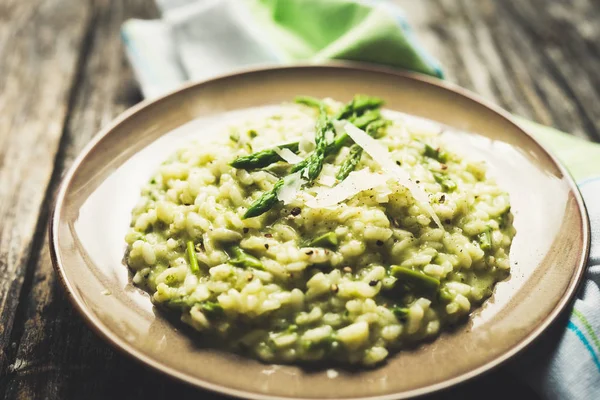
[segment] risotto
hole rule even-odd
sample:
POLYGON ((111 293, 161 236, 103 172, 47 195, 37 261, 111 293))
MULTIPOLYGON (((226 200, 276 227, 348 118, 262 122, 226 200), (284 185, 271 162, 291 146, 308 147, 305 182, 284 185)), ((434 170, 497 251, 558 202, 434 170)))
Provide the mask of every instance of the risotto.
POLYGON ((346 105, 330 99, 299 98, 296 102, 256 112, 252 117, 233 123, 221 135, 188 144, 162 163, 143 190, 126 237, 128 245, 126 259, 135 284, 147 291, 155 304, 180 314, 183 322, 217 340, 227 348, 267 362, 294 363, 323 360, 366 365, 381 363, 391 352, 435 337, 441 330, 463 320, 490 295, 496 283, 509 275, 509 250, 514 233, 508 195, 487 174, 484 162, 472 161, 448 149, 437 125, 423 123, 381 109, 381 99, 358 95, 346 105))

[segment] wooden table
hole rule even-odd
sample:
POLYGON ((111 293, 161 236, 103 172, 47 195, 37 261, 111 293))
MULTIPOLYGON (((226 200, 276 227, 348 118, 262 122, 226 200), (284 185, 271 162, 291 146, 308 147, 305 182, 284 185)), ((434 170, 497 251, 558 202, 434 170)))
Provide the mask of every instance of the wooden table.
MULTIPOLYGON (((62 175, 75 156, 98 130, 127 108, 141 100, 120 43, 119 27, 128 17, 153 18, 157 12, 151 0, 5 0, 0 3, 0 399, 81 399, 98 398, 155 399, 168 397, 187 398, 218 398, 163 377, 116 352, 92 333, 71 307, 56 279, 48 254, 47 221, 55 191, 62 175)), ((584 138, 600 140, 600 3, 596 0, 561 1, 557 0, 396 0, 407 12, 424 44, 443 61, 449 79, 475 91, 515 113, 584 138)), ((503 368, 436 398, 479 398, 484 389, 488 399, 530 393, 503 368)))

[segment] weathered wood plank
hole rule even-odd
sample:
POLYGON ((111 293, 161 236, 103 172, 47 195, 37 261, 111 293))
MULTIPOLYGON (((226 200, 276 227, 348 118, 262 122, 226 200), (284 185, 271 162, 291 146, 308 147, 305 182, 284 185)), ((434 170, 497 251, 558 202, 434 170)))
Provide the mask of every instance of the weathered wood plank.
POLYGON ((13 321, 17 309, 22 287, 27 275, 26 266, 37 229, 41 228, 38 220, 53 169, 55 159, 67 114, 72 84, 76 77, 79 53, 88 25, 87 4, 83 2, 73 3, 65 0, 25 1, 15 0, 0 2, 0 283, 0 373, 5 370, 12 349, 4 344, 10 343, 13 321))
POLYGON ((600 141, 600 86, 597 72, 600 67, 600 28, 598 23, 600 4, 591 0, 582 0, 569 2, 538 0, 504 0, 500 1, 484 0, 475 2, 468 0, 425 0, 417 2, 409 0, 394 0, 406 10, 424 44, 441 59, 448 73, 448 78, 513 112, 582 137, 600 141))
MULTIPOLYGON (((24 305, 15 322, 14 335, 16 351, 0 388, 0 398, 21 399, 39 398, 50 399, 79 398, 163 398, 172 393, 184 398, 198 395, 196 390, 159 376, 118 353, 93 334, 71 307, 58 284, 49 257, 46 230, 39 232, 44 241, 31 265, 34 271, 30 290, 23 298, 24 305)), ((130 69, 125 59, 119 36, 119 26, 129 17, 149 17, 155 15, 156 11, 151 1, 98 1, 91 2, 91 24, 94 30, 87 43, 86 58, 82 71, 84 78, 76 91, 65 134, 64 144, 56 167, 58 176, 69 166, 76 155, 98 130, 131 105, 140 100, 130 69)))

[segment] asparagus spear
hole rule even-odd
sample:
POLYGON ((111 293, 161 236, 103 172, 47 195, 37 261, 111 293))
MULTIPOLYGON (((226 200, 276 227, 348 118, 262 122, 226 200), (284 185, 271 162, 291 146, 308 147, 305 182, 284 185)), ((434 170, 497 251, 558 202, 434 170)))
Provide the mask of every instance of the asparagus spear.
POLYGON ((392 266, 391 271, 392 275, 398 279, 398 283, 407 285, 415 290, 426 293, 430 295, 437 293, 440 285, 440 281, 423 273, 399 266, 392 266))
POLYGON ((190 265, 190 269, 192 273, 195 273, 199 271, 199 266, 195 251, 194 245, 193 241, 189 240, 191 241, 187 241, 186 246, 187 255, 189 260, 190 265))
MULTIPOLYGON (((322 170, 327 144, 327 132, 333 132, 333 125, 326 113, 325 109, 321 106, 319 119, 317 123, 316 136, 315 140, 316 148, 314 152, 302 162, 297 164, 292 168, 292 172, 301 171, 301 174, 309 183, 316 179, 322 170)), ((272 189, 266 192, 250 206, 242 218, 249 218, 258 216, 269 210, 278 200, 277 196, 280 189, 285 184, 288 177, 284 177, 275 183, 272 189)))
POLYGON ((243 268, 248 268, 265 269, 259 259, 247 253, 241 248, 238 246, 234 246, 230 249, 230 253, 234 256, 229 261, 229 263, 235 266, 243 268))
POLYGON ((351 146, 350 151, 346 159, 342 163, 338 172, 336 178, 341 181, 345 179, 351 172, 355 170, 356 166, 360 161, 362 156, 363 150, 361 147, 355 144, 351 146))
POLYGON ((307 159, 308 161, 302 175, 306 177, 309 183, 316 179, 321 172, 326 155, 327 143, 328 145, 327 137, 327 133, 331 133, 334 134, 334 128, 332 122, 328 116, 324 107, 320 107, 319 118, 317 122, 316 129, 315 143, 316 147, 312 154, 307 159))
POLYGON ((294 99, 296 103, 305 105, 311 107, 316 108, 320 110, 322 108, 326 108, 325 104, 319 99, 314 97, 308 96, 298 96, 294 99))
MULTIPOLYGON (((355 117, 359 116, 366 111, 379 108, 383 104, 383 100, 379 98, 365 95, 358 94, 348 103, 342 107, 335 116, 334 119, 349 119, 354 116, 355 117)), ((320 109, 321 107, 326 108, 323 102, 319 99, 309 96, 299 96, 295 98, 295 102, 301 104, 320 109)))
POLYGON ((288 177, 284 177, 276 182, 271 190, 263 193, 260 198, 253 202, 243 216, 244 219, 249 218, 255 217, 261 215, 270 209, 274 205, 278 202, 278 193, 281 188, 285 183, 288 177))
POLYGON ((354 115, 362 114, 363 112, 381 107, 384 103, 382 99, 365 95, 359 94, 355 95, 351 102, 347 104, 336 114, 335 119, 341 120, 344 119, 348 119, 354 115))
MULTIPOLYGON (((349 136, 345 133, 343 133, 335 137, 333 141, 327 144, 324 155, 325 155, 325 158, 330 155, 335 154, 351 140, 349 136)), ((379 114, 376 115, 373 113, 368 115, 364 114, 366 118, 358 120, 358 125, 355 124, 358 128, 363 129, 370 123, 377 121, 379 117, 379 114)), ((294 165, 292 172, 298 171, 306 167, 309 162, 309 158, 308 158, 294 165)))
MULTIPOLYGON (((375 109, 383 103, 380 99, 368 97, 369 96, 358 95, 351 102, 344 106, 343 110, 338 114, 344 116, 348 115, 349 120, 361 129, 365 129, 368 124, 380 118, 379 110, 375 109)), ((283 160, 273 149, 268 149, 246 156, 242 156, 235 159, 230 165, 236 168, 244 169, 248 170, 253 169, 263 168, 275 162, 283 160)), ((307 96, 300 96, 295 99, 297 103, 320 109, 326 109, 325 104, 320 100, 316 98, 307 96)), ((348 140, 348 136, 344 132, 342 140, 335 146, 327 146, 325 152, 325 156, 333 153, 339 150, 344 144, 348 140)), ((294 142, 278 147, 283 148, 287 148, 294 152, 298 152, 298 142, 294 142)), ((310 161, 307 159, 295 165, 293 172, 303 169, 310 161)))
POLYGON ((372 110, 367 110, 364 114, 356 115, 348 119, 348 121, 354 124, 358 128, 363 130, 367 128, 369 124, 376 121, 381 119, 381 112, 377 109, 372 110))
MULTIPOLYGON (((328 116, 324 103, 317 99, 306 97, 297 98, 301 103, 319 107, 319 117, 316 128, 315 150, 308 158, 293 166, 291 173, 301 171, 301 175, 310 183, 321 173, 325 157, 340 150, 350 138, 346 133, 339 135, 330 143, 326 142, 327 132, 334 132, 332 120, 328 116)), ((381 99, 363 95, 356 95, 351 102, 345 105, 336 116, 337 119, 351 118, 359 124, 361 129, 381 117, 377 109, 384 103, 381 99)), ((266 192, 248 208, 243 218, 249 218, 258 216, 266 212, 278 201, 277 194, 285 182, 285 178, 281 178, 271 190, 266 192)))
MULTIPOLYGON (((351 146, 349 155, 347 157, 342 163, 341 167, 336 176, 339 181, 344 180, 356 167, 356 166, 360 161, 363 151, 363 149, 359 145, 355 144, 351 146)), ((376 137, 378 133, 380 128, 386 126, 391 122, 388 120, 378 119, 368 124, 366 133, 373 137, 376 137)))
MULTIPOLYGON (((283 160, 275 150, 276 149, 267 149, 245 156, 237 157, 230 165, 236 168, 249 170, 263 168, 273 163, 283 160)), ((286 148, 295 153, 298 153, 299 143, 297 142, 292 142, 278 146, 278 148, 286 148)))

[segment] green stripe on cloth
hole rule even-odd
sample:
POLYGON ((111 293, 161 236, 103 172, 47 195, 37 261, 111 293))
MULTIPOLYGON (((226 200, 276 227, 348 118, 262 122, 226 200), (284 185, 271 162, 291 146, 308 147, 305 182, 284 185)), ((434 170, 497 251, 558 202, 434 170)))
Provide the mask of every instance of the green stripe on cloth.
POLYGON ((268 37, 270 42, 281 51, 287 62, 310 61, 319 63, 334 59, 365 62, 401 68, 439 77, 443 76, 441 68, 421 51, 402 16, 385 7, 372 7, 378 2, 339 0, 248 0, 250 9, 261 31, 268 37))
POLYGON ((576 309, 573 309, 572 314, 581 321, 587 333, 592 339, 595 345, 598 352, 600 352, 600 341, 588 321, 586 317, 580 312, 576 309))
POLYGON ((570 330, 575 333, 575 334, 590 354, 594 363, 600 372, 600 360, 597 355, 594 351, 591 345, 581 330, 571 321, 569 321, 567 327, 570 330))
POLYGON ((514 116, 515 121, 551 151, 563 164, 569 171, 576 181, 580 182, 587 178, 594 176, 598 176, 600 169, 600 145, 569 135, 550 127, 544 126, 520 117, 514 116))

